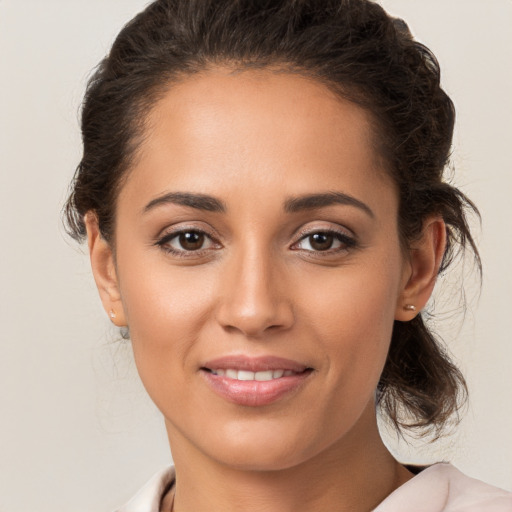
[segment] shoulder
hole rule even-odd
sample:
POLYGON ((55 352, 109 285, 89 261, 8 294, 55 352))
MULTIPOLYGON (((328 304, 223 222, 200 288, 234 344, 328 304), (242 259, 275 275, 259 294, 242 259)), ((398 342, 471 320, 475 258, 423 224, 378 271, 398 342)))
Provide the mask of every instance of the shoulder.
POLYGON ((378 506, 374 512, 409 512, 413 510, 417 512, 512 512, 512 493, 503 490, 467 476, 450 464, 440 463, 429 467, 410 480, 395 491, 378 506))
POLYGON ((174 484, 175 476, 174 466, 169 466, 155 474, 137 493, 131 500, 122 507, 114 512, 159 512, 162 498, 165 492, 174 484))

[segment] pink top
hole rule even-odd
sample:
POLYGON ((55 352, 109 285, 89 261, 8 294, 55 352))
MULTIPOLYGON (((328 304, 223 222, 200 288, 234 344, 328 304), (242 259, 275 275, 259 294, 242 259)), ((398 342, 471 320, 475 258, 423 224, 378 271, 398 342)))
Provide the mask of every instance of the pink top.
MULTIPOLYGON (((373 512, 512 512, 512 493, 492 486, 467 476, 450 464, 440 463, 429 467, 404 484, 388 496, 373 512)), ((124 507, 120 508, 117 512, 160 512, 160 504, 163 494, 173 483, 175 477, 174 468, 169 467, 155 475, 124 507)))

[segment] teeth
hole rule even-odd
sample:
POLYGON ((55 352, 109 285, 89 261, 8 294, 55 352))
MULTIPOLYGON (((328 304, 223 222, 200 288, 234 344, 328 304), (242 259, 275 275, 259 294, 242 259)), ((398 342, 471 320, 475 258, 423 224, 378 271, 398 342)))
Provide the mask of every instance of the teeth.
POLYGON ((257 372, 253 375, 255 375, 255 380, 260 381, 269 381, 273 379, 273 372, 274 371, 271 370, 267 371, 263 371, 257 372))
POLYGON ((281 369, 277 370, 270 370, 254 372, 244 370, 226 369, 215 369, 210 371, 217 376, 224 376, 231 379, 243 381, 267 381, 297 374, 294 371, 281 369))

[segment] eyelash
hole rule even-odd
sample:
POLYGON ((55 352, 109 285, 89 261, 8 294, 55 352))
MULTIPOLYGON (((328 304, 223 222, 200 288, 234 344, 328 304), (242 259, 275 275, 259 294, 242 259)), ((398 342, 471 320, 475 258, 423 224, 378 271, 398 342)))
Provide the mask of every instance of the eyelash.
POLYGON ((204 230, 196 228, 182 228, 180 229, 166 234, 154 244, 158 246, 167 253, 171 254, 174 256, 183 258, 192 257, 196 257, 204 255, 204 254, 211 249, 188 250, 184 249, 178 250, 168 245, 173 240, 184 234, 193 233, 204 236, 207 240, 208 238, 214 246, 220 247, 220 243, 216 242, 214 238, 211 234, 204 230))
POLYGON ((294 243, 292 247, 297 245, 301 242, 317 234, 332 236, 341 243, 341 247, 321 251, 298 249, 292 249, 294 250, 312 254, 316 257, 327 257, 331 256, 354 249, 358 246, 357 240, 343 231, 330 228, 323 229, 319 228, 317 229, 313 229, 305 230, 299 233, 299 240, 294 243))
MULTIPOLYGON (((292 249, 293 250, 313 254, 317 257, 327 257, 339 253, 344 252, 357 247, 357 240, 344 232, 329 228, 325 229, 316 229, 304 231, 299 233, 300 239, 292 245, 292 248, 301 242, 317 234, 321 234, 333 237, 342 244, 342 247, 320 251, 322 250, 292 249)), ((220 242, 215 241, 214 237, 206 231, 196 228, 183 228, 167 234, 155 242, 155 245, 158 246, 167 253, 177 257, 185 258, 202 256, 211 249, 186 250, 186 249, 177 250, 168 245, 173 240, 184 234, 193 233, 203 236, 211 241, 212 244, 217 248, 221 246, 220 242)))

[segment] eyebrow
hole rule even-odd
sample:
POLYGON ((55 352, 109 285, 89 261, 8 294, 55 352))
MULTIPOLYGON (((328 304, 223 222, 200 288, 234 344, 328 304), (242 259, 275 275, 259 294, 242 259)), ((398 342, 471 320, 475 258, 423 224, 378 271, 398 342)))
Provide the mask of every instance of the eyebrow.
POLYGON ((194 193, 172 192, 158 197, 150 201, 144 208, 144 214, 158 206, 169 204, 175 204, 189 207, 205 211, 222 213, 226 211, 226 207, 224 203, 215 197, 207 195, 194 193))
MULTIPOLYGON (((287 199, 284 204, 284 210, 288 213, 294 213, 306 210, 318 209, 336 204, 352 206, 359 208, 373 218, 376 216, 367 204, 347 194, 339 192, 326 192, 324 193, 310 194, 287 199)), ((189 207, 205 211, 220 213, 225 213, 227 209, 224 203, 220 200, 212 196, 203 194, 180 192, 171 192, 158 197, 150 201, 144 208, 145 213, 159 206, 167 204, 175 204, 189 207)))
POLYGON ((337 204, 352 206, 360 209, 373 218, 376 216, 368 205, 352 196, 339 192, 325 192, 327 193, 312 194, 291 198, 285 202, 285 211, 288 213, 293 213, 301 211, 321 208, 337 204))

